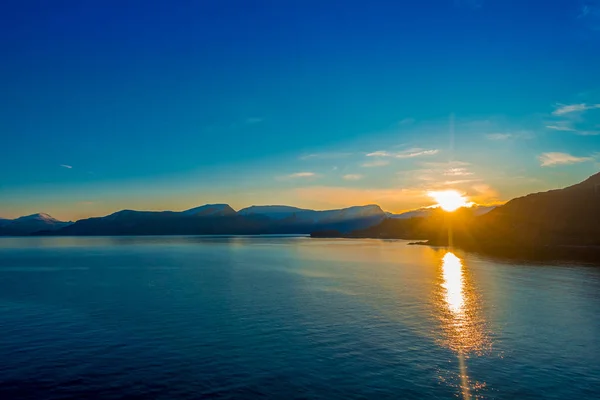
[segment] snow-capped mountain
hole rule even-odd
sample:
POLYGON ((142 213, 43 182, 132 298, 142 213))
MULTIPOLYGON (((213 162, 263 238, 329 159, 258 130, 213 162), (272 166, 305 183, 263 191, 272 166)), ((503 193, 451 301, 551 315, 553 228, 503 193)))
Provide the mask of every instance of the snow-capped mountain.
POLYGON ((54 223, 61 222, 54 218, 48 214, 44 213, 37 213, 32 215, 24 216, 20 217, 12 221, 15 222, 36 221, 44 222, 49 223, 54 223))
POLYGON ((26 235, 41 231, 51 231, 63 228, 71 224, 71 222, 66 222, 60 221, 45 213, 39 213, 17 218, 4 223, 0 223, 0 235, 26 235))

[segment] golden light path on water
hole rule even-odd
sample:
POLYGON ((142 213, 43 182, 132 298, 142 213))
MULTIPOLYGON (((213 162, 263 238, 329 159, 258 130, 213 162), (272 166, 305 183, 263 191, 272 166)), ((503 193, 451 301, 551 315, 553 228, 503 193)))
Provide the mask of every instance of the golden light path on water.
POLYGON ((471 284, 467 277, 462 260, 449 250, 441 259, 440 296, 443 301, 439 302, 440 309, 439 315, 446 338, 448 346, 458 354, 459 368, 462 396, 464 400, 472 398, 470 385, 466 362, 469 353, 483 350, 489 344, 484 327, 484 322, 479 316, 479 307, 477 299, 471 284))
POLYGON ((450 252, 447 252, 442 259, 442 269, 444 282, 442 285, 446 290, 446 300, 449 310, 456 314, 463 312, 464 304, 462 265, 460 259, 450 252))

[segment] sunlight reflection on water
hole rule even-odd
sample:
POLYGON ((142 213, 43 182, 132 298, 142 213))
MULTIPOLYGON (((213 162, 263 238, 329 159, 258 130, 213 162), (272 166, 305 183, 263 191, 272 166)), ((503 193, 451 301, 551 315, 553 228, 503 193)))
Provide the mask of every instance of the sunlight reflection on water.
POLYGON ((286 399, 292 391, 308 398, 407 398, 534 399, 595 398, 600 368, 598 360, 600 269, 586 266, 503 264, 456 250, 408 245, 404 241, 311 239, 302 237, 100 237, 96 238, 7 238, 0 240, 0 325, 5 327, 0 345, 0 398, 80 399, 84 397, 195 398, 206 396, 232 398, 255 396, 286 399), (106 376, 116 377, 108 387, 106 376))
POLYGON ((490 346, 489 337, 485 328, 485 321, 480 315, 480 305, 472 283, 471 283, 465 270, 462 260, 449 250, 443 257, 441 261, 441 281, 439 287, 439 294, 438 309, 442 327, 446 336, 446 345, 457 353, 459 365, 462 395, 464 399, 471 399, 470 385, 466 362, 469 352, 479 353, 490 346))

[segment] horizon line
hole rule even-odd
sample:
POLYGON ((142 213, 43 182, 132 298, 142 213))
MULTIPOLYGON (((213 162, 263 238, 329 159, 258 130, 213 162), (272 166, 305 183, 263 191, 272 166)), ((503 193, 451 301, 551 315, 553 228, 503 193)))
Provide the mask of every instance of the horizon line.
MULTIPOLYGON (((202 207, 211 206, 229 206, 236 214, 243 210, 253 207, 283 207, 294 208, 303 211, 310 211, 321 212, 342 210, 359 207, 377 206, 383 212, 387 214, 398 215, 410 212, 430 209, 441 208, 437 204, 402 210, 397 212, 385 211, 379 204, 373 203, 335 208, 317 209, 305 208, 282 204, 254 204, 237 210, 226 203, 208 203, 180 210, 164 209, 148 209, 138 210, 130 208, 125 208, 114 211, 104 215, 90 215, 86 217, 67 221, 59 221, 62 222, 75 222, 91 218, 103 218, 123 211, 146 212, 167 212, 180 213, 202 207)), ((485 207, 497 207, 506 204, 508 201, 500 201, 483 204, 481 203, 474 203, 468 207, 460 207, 462 208, 485 207)), ((42 212, 27 213, 13 218, 0 216, 0 219, 10 220, 43 214, 54 218, 51 214, 41 211, 42 212)))

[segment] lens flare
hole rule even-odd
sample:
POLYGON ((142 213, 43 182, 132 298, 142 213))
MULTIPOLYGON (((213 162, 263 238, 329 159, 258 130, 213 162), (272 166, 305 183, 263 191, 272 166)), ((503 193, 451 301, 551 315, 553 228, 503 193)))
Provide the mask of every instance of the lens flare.
POLYGON ((450 212, 454 211, 462 207, 467 207, 473 204, 472 202, 468 202, 465 197, 455 190, 447 190, 443 191, 433 191, 427 192, 428 196, 435 200, 440 207, 444 210, 450 212))

